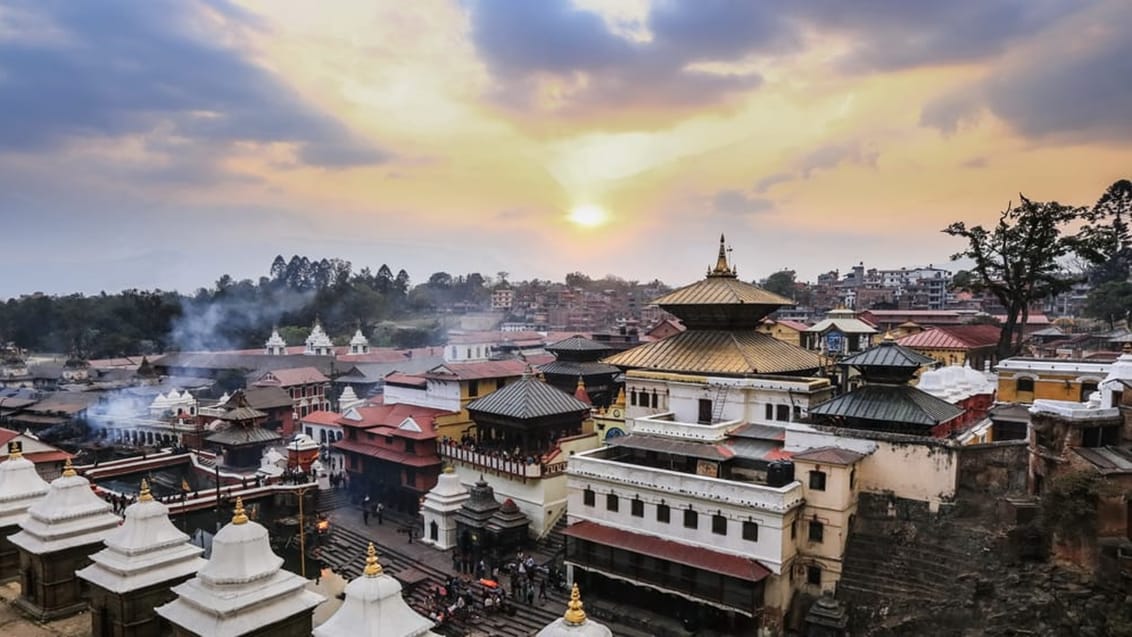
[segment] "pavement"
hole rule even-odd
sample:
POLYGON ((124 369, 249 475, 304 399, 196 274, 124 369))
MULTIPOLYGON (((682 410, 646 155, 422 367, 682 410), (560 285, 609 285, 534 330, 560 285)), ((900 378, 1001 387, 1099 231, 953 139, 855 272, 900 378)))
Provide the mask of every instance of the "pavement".
POLYGON ((10 603, 19 596, 20 590, 19 582, 11 582, 0 586, 0 635, 7 637, 90 637, 92 630, 90 614, 86 611, 70 617, 43 623, 29 619, 10 603))
MULTIPOLYGON (((384 515, 383 523, 378 523, 376 517, 371 515, 368 524, 363 521, 362 510, 357 506, 344 504, 327 512, 331 525, 331 535, 336 527, 345 527, 374 542, 380 563, 383 547, 391 547, 415 561, 431 566, 446 573, 453 574, 451 552, 438 550, 420 541, 421 530, 418 519, 411 519, 408 514, 387 511, 384 515), (410 543, 406 529, 411 523, 416 533, 410 543)), ((356 557, 359 568, 364 565, 365 557, 364 550, 356 557)))

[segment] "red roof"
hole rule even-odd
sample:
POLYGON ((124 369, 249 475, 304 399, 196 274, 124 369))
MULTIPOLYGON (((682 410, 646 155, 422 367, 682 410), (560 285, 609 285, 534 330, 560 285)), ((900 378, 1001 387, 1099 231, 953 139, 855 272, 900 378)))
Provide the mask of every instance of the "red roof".
POLYGON ((337 357, 338 361, 349 362, 381 363, 400 362, 410 359, 406 351, 390 349, 371 349, 370 352, 363 354, 342 354, 337 357))
MULTIPOLYGON (((539 364, 533 359, 541 357, 528 357, 527 361, 512 359, 497 361, 467 362, 461 363, 446 363, 426 372, 423 376, 440 379, 472 380, 490 378, 504 378, 521 376, 528 367, 539 364)), ((554 356, 549 356, 550 360, 554 360, 554 356)))
POLYGON ((343 416, 338 413, 324 410, 320 410, 309 413, 301 418, 300 422, 326 426, 339 426, 338 420, 343 416))
POLYGON ((757 583, 769 575, 771 571, 755 560, 660 538, 621 530, 587 521, 581 521, 567 527, 563 533, 568 536, 705 570, 757 583))
POLYGON ((290 368, 278 369, 266 372, 254 385, 277 385, 283 387, 289 387, 298 385, 317 384, 327 383, 331 380, 321 373, 317 368, 311 367, 290 368))
POLYGON ((850 465, 862 459, 864 454, 849 450, 831 446, 812 449, 799 453, 793 454, 793 460, 797 461, 799 460, 819 464, 844 465, 850 465))
POLYGON ((355 441, 342 440, 332 443, 331 446, 338 449, 399 464, 417 467, 424 467, 442 464, 438 455, 420 456, 378 446, 355 441))
POLYGON ((392 372, 384 377, 384 382, 399 385, 406 385, 416 387, 423 387, 427 385, 427 379, 422 376, 402 373, 400 372, 392 372))
POLYGON ((942 349, 963 350, 996 346, 1002 329, 993 325, 965 325, 961 326, 936 327, 903 337, 897 341, 898 345, 914 349, 942 349))
POLYGON ((345 415, 341 416, 336 422, 341 426, 369 430, 377 427, 394 429, 389 432, 382 431, 382 435, 395 435, 417 439, 436 438, 434 419, 441 415, 452 414, 453 412, 407 404, 378 404, 361 406, 348 410, 347 414, 356 412, 362 420, 354 420, 345 415), (419 433, 397 428, 408 418, 412 418, 423 431, 419 433))

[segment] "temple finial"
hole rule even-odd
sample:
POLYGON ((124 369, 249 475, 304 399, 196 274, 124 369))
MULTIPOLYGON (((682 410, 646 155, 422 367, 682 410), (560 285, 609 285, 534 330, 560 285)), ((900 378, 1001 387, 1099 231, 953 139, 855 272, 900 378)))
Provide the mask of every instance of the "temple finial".
POLYGON ((247 523, 248 519, 242 500, 242 496, 237 496, 234 514, 231 523, 237 525, 241 525, 247 523))
POLYGON ((580 592, 577 583, 574 583, 572 588, 567 610, 564 615, 565 622, 571 625, 580 625, 586 621, 586 615, 583 609, 583 604, 580 597, 580 592))
POLYGON ((725 236, 721 234, 716 266, 708 272, 708 277, 735 277, 735 271, 728 265, 727 250, 725 236))
POLYGON ((75 477, 77 473, 74 468, 70 457, 68 457, 65 462, 64 469, 62 473, 62 477, 75 477))
POLYGON ((376 577, 382 574, 383 570, 377 558, 375 546, 372 542, 370 542, 367 549, 366 564, 362 573, 367 577, 376 577))
POLYGON ((23 457, 22 450, 22 443, 19 441, 12 441, 8 443, 8 459, 18 459, 23 457))
POLYGON ((141 502, 152 501, 153 499, 147 480, 144 477, 141 481, 140 489, 138 499, 141 502))

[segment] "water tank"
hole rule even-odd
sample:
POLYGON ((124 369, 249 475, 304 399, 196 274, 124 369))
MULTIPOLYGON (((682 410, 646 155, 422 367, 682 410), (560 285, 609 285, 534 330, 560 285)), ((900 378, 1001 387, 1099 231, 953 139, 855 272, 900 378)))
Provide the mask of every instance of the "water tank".
POLYGON ((788 461, 775 461, 769 464, 767 475, 767 485, 773 487, 782 487, 794 481, 794 466, 792 462, 788 461))

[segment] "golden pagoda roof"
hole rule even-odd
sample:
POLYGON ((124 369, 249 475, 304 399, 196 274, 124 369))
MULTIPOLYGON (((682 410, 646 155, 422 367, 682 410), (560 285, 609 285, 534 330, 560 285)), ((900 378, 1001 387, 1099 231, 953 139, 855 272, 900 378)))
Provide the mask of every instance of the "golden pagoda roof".
POLYGON ((661 306, 682 305, 715 305, 724 304, 769 305, 777 306, 793 305, 794 301, 733 277, 712 274, 702 280, 678 289, 655 300, 654 303, 661 306))
POLYGON ((606 363, 626 368, 640 368, 674 372, 733 375, 794 373, 817 369, 821 366, 820 355, 752 330, 690 330, 659 341, 645 344, 604 359, 606 363))

